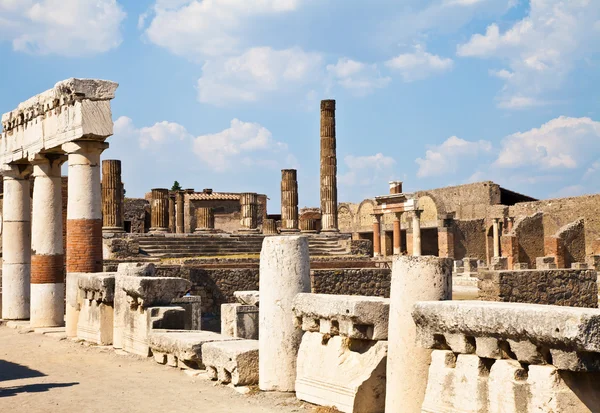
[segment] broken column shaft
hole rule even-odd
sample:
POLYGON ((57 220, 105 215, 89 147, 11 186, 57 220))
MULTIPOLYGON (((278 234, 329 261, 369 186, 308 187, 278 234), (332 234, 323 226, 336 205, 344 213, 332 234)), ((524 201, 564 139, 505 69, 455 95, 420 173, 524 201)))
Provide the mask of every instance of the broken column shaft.
POLYGON ((298 194, 297 171, 294 169, 282 169, 281 194, 281 232, 299 232, 298 207, 298 194))
POLYGON ((337 199, 337 169, 336 146, 335 109, 335 100, 323 100, 321 103, 321 123, 320 132, 321 136, 320 147, 320 187, 322 232, 338 232, 337 199))
POLYGON ((175 193, 176 211, 176 233, 180 234, 185 232, 184 223, 184 191, 178 191, 175 193))
POLYGON ((240 193, 241 219, 241 231, 256 232, 258 224, 258 195, 255 193, 240 193))
POLYGON ((102 200, 103 232, 123 232, 123 187, 121 179, 121 160, 102 160, 102 200))
POLYGON ((169 227, 169 193, 168 189, 160 188, 152 189, 151 210, 151 225, 150 232, 167 232, 169 227))
POLYGON ((209 232, 214 230, 215 226, 214 209, 210 207, 200 207, 196 209, 196 227, 195 232, 209 232))

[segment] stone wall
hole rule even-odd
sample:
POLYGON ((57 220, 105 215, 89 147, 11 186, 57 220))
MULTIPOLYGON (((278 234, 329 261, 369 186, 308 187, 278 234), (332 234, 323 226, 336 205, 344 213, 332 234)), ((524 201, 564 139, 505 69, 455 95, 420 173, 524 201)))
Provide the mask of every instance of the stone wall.
POLYGON ((564 268, 570 268, 572 263, 579 262, 586 262, 586 250, 585 227, 583 218, 578 220, 563 227, 554 235, 561 240, 563 253, 564 268))
POLYGON ((454 222, 454 258, 458 260, 467 257, 477 258, 484 261, 487 259, 486 246, 485 219, 475 219, 477 220, 457 221, 454 222))
POLYGON ((518 259, 513 262, 527 263, 530 268, 535 268, 536 258, 545 256, 544 247, 544 230, 543 221, 544 217, 542 213, 536 213, 530 216, 526 217, 516 221, 513 230, 514 235, 516 235, 518 244, 518 259))
POLYGON ((483 271, 478 274, 479 299, 485 301, 496 301, 541 304, 582 307, 591 307, 596 308, 598 304, 598 296, 597 273, 593 270, 563 269, 549 270, 499 271, 483 271))
POLYGON ((144 233, 148 231, 150 227, 150 204, 147 200, 139 198, 125 198, 124 203, 124 222, 129 222, 131 226, 131 233, 144 233))
POLYGON ((390 293, 391 270, 387 269, 364 268, 362 269, 348 269, 314 270, 311 271, 311 287, 313 293, 330 294, 372 296, 389 297, 390 293))
POLYGON ((490 181, 476 183, 415 192, 415 196, 420 197, 425 196, 429 196, 435 201, 438 213, 455 212, 455 219, 466 220, 478 219, 487 215, 490 205, 500 204, 500 186, 490 181))

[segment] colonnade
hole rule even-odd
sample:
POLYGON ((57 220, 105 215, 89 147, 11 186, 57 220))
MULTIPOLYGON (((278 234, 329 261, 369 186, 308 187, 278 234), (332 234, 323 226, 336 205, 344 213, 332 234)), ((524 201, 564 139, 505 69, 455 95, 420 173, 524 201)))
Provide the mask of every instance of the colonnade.
MULTIPOLYGON (((413 256, 421 256, 421 239, 420 216, 422 211, 418 210, 412 212, 412 250, 411 252, 413 256)), ((378 257, 382 256, 381 239, 381 224, 383 214, 373 214, 373 253, 374 257, 378 257)), ((393 255, 401 255, 401 218, 403 213, 394 213, 395 217, 393 223, 393 255)))

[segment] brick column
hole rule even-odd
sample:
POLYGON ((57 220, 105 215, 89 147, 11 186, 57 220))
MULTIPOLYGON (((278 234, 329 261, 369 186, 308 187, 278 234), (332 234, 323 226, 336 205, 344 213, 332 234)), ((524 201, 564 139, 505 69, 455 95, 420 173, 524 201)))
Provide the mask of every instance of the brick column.
POLYGON ((195 232, 209 232, 214 231, 215 226, 214 215, 214 209, 210 207, 200 207, 196 209, 196 227, 195 232))
POLYGON ((31 289, 30 324, 32 328, 43 327, 56 327, 64 325, 65 304, 65 286, 63 237, 62 192, 61 166, 66 160, 66 156, 56 155, 38 156, 33 162, 34 188, 32 206, 32 230, 31 289))
POLYGON ((393 255, 400 255, 401 253, 401 213, 396 213, 395 219, 393 223, 393 255))
POLYGON ((374 257, 378 257, 382 255, 381 252, 381 235, 380 231, 381 219, 381 215, 373 215, 374 219, 373 226, 373 243, 374 257))
POLYGON ((103 232, 115 233, 116 232, 124 232, 123 221, 123 186, 121 178, 121 160, 102 160, 102 202, 103 232))
POLYGON ((177 191, 175 194, 175 200, 176 206, 175 204, 176 214, 176 233, 180 234, 185 232, 184 225, 184 191, 177 191))
POLYGON ((438 227, 438 240, 439 258, 454 258, 454 235, 452 227, 438 227))
POLYGON ((31 166, 25 165, 17 165, 15 166, 8 166, 2 171, 3 177, 3 222, 2 245, 3 250, 2 265, 2 318, 8 320, 24 320, 30 318, 30 287, 31 265, 31 205, 29 176, 31 172, 31 166))
POLYGON ((258 218, 257 214, 258 212, 258 197, 256 193, 240 193, 241 219, 241 227, 240 231, 247 232, 257 232, 258 218))
POLYGON ((390 194, 398 194, 402 193, 402 188, 403 182, 401 181, 389 181, 389 184, 390 194))
POLYGON ((412 244, 413 250, 413 256, 421 256, 422 251, 421 246, 421 238, 420 219, 421 211, 414 211, 412 223, 412 234, 413 240, 412 244))
POLYGON ((100 171, 100 155, 108 147, 108 143, 96 141, 76 141, 62 145, 62 149, 68 154, 68 194, 67 217, 67 272, 99 272, 103 271, 102 232, 102 209, 100 171))
POLYGON ((337 169, 336 146, 335 111, 335 100, 323 100, 321 103, 321 126, 320 131, 321 135, 320 148, 320 190, 322 221, 322 227, 321 232, 339 232, 338 226, 337 205, 337 169))
POLYGON ((282 169, 281 194, 281 232, 299 232, 298 209, 298 194, 297 171, 294 169, 282 169))
POLYGON ((152 189, 151 208, 151 225, 150 232, 167 232, 169 229, 169 193, 168 189, 160 188, 152 189))

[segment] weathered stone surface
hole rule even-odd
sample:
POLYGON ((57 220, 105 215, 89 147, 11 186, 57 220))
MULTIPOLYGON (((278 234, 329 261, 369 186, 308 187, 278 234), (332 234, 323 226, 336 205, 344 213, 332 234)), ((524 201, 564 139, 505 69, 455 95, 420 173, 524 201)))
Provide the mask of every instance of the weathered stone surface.
POLYGON ((555 269, 557 268, 556 258, 553 256, 547 256, 543 257, 536 257, 536 269, 540 270, 555 269))
POLYGON ((111 304, 114 300, 115 284, 115 273, 80 273, 78 277, 78 287, 83 299, 98 301, 111 304))
POLYGON ((223 304, 221 307, 221 333, 228 336, 245 339, 257 340, 259 337, 259 310, 258 306, 244 305, 235 302, 234 304, 223 304))
POLYGON ((483 271, 478 274, 479 299, 486 301, 498 301, 545 304, 594 308, 598 306, 598 297, 597 276, 595 270, 562 269, 548 270, 538 270, 514 271, 483 271))
POLYGON ((240 304, 254 306, 259 306, 260 295, 259 291, 255 290, 256 291, 238 291, 234 292, 234 297, 240 304))
POLYGON ((185 279, 173 277, 125 277, 122 281, 121 285, 127 296, 128 301, 131 306, 139 306, 146 308, 155 306, 168 305, 173 299, 181 296, 190 289, 191 283, 185 279))
POLYGON ((66 304, 65 309, 65 328, 67 337, 77 337, 77 327, 81 306, 81 296, 79 293, 79 284, 78 280, 80 273, 67 273, 66 278, 66 287, 65 300, 66 304))
POLYGON ((77 278, 79 293, 80 311, 77 322, 77 338, 100 345, 111 345, 113 340, 114 306, 113 308, 115 285, 115 273, 80 273, 77 278))
POLYGON ((298 360, 296 384, 296 395, 299 399, 324 406, 333 406, 342 412, 380 413, 384 411, 385 405, 385 387, 387 352, 387 341, 357 340, 340 336, 329 337, 320 333, 306 332, 303 337, 298 356, 298 360))
POLYGON ((203 344, 217 341, 235 340, 234 339, 217 333, 206 331, 163 330, 154 330, 149 335, 149 346, 157 362, 166 361, 166 356, 169 355, 173 357, 170 364, 177 367, 203 368, 203 344))
POLYGON ((104 232, 103 235, 103 258, 107 260, 116 259, 121 259, 135 257, 139 256, 139 242, 137 238, 119 237, 108 237, 113 234, 104 232))
POLYGON ((122 339, 122 347, 124 351, 146 357, 150 356, 149 338, 150 334, 153 329, 183 329, 185 318, 185 310, 180 307, 156 307, 144 308, 140 306, 135 309, 128 307, 124 315, 124 324, 121 329, 122 339))
MULTIPOLYGON (((321 323, 320 331, 325 334, 340 335, 352 338, 372 340, 383 340, 387 339, 389 313, 389 299, 374 297, 301 293, 294 298, 293 308, 294 314, 299 320, 299 324, 305 329, 306 323, 300 320, 309 319, 315 320, 318 327, 321 323), (328 329, 321 321, 328 320, 328 329)), ((307 331, 316 331, 312 328, 307 331)))
POLYGON ((118 275, 124 277, 151 277, 155 276, 156 272, 156 266, 152 263, 144 263, 138 262, 136 263, 119 263, 117 271, 118 275))
POLYGON ((187 330, 201 330, 202 306, 201 307, 202 301, 200 296, 186 296, 182 297, 176 298, 171 301, 171 304, 181 307, 185 310, 185 316, 186 314, 184 329, 187 330))
POLYGON ((258 340, 237 340, 233 341, 216 341, 202 345, 202 360, 212 380, 217 380, 224 384, 232 383, 235 386, 246 386, 258 384, 259 360, 259 345, 258 340))

